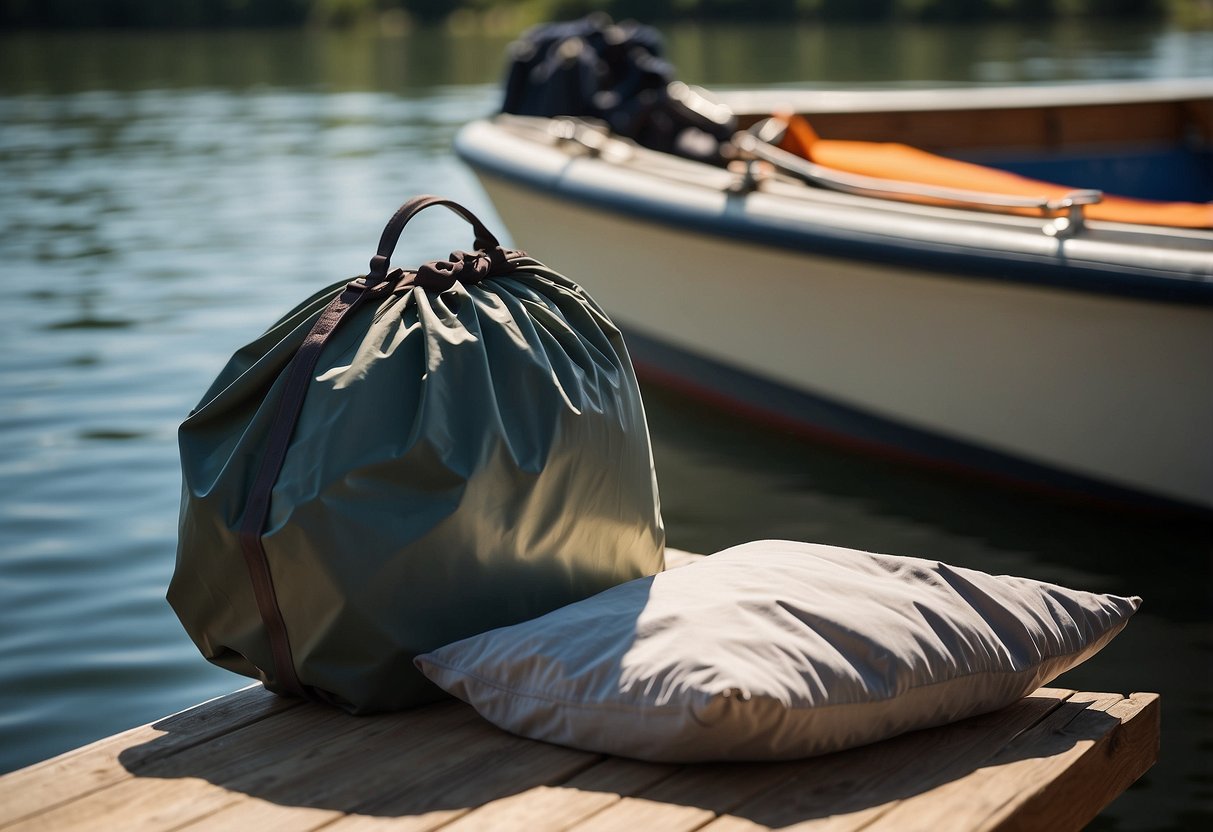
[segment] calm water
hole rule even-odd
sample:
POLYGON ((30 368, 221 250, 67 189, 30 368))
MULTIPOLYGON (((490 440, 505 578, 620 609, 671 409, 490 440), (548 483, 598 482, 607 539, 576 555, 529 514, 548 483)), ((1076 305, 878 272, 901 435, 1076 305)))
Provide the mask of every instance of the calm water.
MULTIPOLYGON (((174 558, 179 482, 174 429, 233 350, 316 287, 363 270, 384 221, 404 198, 419 192, 442 192, 495 220, 483 193, 448 150, 457 126, 494 108, 504 38, 247 33, 195 35, 0 36, 0 285, 4 293, 4 326, 0 330, 0 772, 23 765, 242 686, 245 681, 205 664, 162 599, 174 558)), ((1163 762, 1099 821, 1107 829, 1191 828, 1213 822, 1213 539, 1210 524, 1163 522, 1075 508, 846 455, 708 413, 660 390, 646 390, 670 544, 706 552, 752 538, 778 536, 938 558, 952 563, 1145 597, 1146 607, 1113 646, 1062 682, 1090 689, 1161 691, 1164 701, 1163 762)), ((769 83, 986 83, 1213 74, 1213 34, 1086 25, 1053 27, 772 29, 674 28, 671 53, 685 79, 710 85, 769 83)), ((463 226, 444 217, 421 218, 397 256, 413 263, 468 244, 463 226)))

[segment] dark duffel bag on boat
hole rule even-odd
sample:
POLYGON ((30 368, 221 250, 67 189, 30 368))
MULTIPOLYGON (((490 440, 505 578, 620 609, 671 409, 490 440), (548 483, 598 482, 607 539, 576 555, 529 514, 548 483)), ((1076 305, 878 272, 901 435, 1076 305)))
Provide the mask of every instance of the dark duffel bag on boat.
POLYGON ((419 197, 403 205, 386 227, 368 275, 329 287, 301 304, 259 338, 236 353, 179 431, 184 484, 176 569, 167 598, 204 656, 217 665, 260 680, 276 692, 326 701, 359 713, 415 706, 444 695, 413 667, 413 656, 476 633, 528 619, 663 567, 664 537, 646 422, 634 373, 619 330, 579 286, 523 253, 503 250, 491 232, 465 208, 438 197, 419 197), (449 208, 474 226, 477 250, 409 270, 389 269, 389 258, 407 221, 432 204, 449 208))
POLYGON ((675 80, 673 66, 664 59, 662 38, 656 29, 630 21, 616 24, 599 12, 577 21, 540 24, 524 32, 511 46, 502 111, 509 114, 546 117, 570 116, 594 118, 605 122, 614 134, 627 137, 646 147, 714 163, 722 161, 721 146, 730 139, 738 126, 731 112, 706 97, 706 92, 675 80))

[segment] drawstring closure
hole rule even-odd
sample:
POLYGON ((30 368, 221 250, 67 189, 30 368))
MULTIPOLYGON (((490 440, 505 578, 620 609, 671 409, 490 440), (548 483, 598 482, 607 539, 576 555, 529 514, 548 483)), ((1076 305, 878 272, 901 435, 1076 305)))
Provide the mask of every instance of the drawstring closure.
POLYGON ((458 282, 468 285, 490 277, 498 276, 511 272, 516 268, 516 264, 510 260, 506 251, 499 246, 494 246, 490 249, 471 252, 457 251, 452 252, 448 260, 437 260, 420 266, 417 271, 413 283, 424 288, 439 291, 445 291, 458 282))

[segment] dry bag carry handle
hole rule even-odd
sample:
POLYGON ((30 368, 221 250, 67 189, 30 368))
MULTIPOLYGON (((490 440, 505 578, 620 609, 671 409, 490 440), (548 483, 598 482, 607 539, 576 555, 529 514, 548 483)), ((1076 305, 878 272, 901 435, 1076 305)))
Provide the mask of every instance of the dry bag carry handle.
POLYGON ((400 207, 387 224, 381 236, 376 255, 371 259, 368 277, 372 280, 381 280, 385 278, 389 268, 391 256, 406 224, 419 212, 434 205, 441 205, 447 208, 471 224, 475 233, 475 248, 480 251, 490 252, 501 247, 499 241, 475 215, 461 205, 449 199, 432 195, 420 195, 409 200, 400 207))

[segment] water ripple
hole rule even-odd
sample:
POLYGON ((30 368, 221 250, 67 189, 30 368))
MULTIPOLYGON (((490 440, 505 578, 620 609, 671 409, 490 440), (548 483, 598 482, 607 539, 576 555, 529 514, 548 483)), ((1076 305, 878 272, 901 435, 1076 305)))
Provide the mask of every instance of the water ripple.
MULTIPOLYGON (((0 274, 6 315, 0 342, 0 771, 19 766, 246 684, 202 661, 162 598, 174 561, 180 483, 174 431, 231 353, 312 290, 363 270, 385 221, 406 197, 423 192, 447 193, 499 228, 493 207, 448 149, 457 126, 494 108, 501 43, 470 51, 468 60, 448 61, 432 44, 362 44, 365 56, 310 33, 231 34, 243 52, 219 36, 163 36, 112 41, 102 36, 2 40, 0 51, 29 72, 0 78, 0 274)), ((674 397, 650 390, 650 416, 671 542, 700 550, 771 535, 927 555, 966 565, 1106 588, 1115 583, 1147 596, 1147 606, 1113 648, 1103 683, 1168 691, 1164 763, 1168 811, 1208 817, 1210 802, 1186 791, 1184 761, 1192 758, 1209 720, 1184 708, 1213 698, 1213 684, 1183 670, 1208 665, 1209 536, 1206 529, 1164 528, 1090 516, 889 466, 856 461, 694 410, 674 397)), ((843 82, 867 67, 861 34, 778 33, 730 51, 703 48, 694 30, 680 34, 691 79, 728 71, 744 81, 774 42, 805 45, 792 65, 843 82)), ((984 51, 934 32, 948 48, 878 50, 878 61, 927 55, 926 73, 946 59, 974 61, 953 73, 1106 72, 1105 64, 1023 55, 1022 38, 986 35, 984 51)), ((410 227, 397 255, 404 262, 432 259, 471 242, 457 221, 426 218, 410 227)), ((1132 73, 1156 47, 1147 32, 1133 50, 1132 73)))

